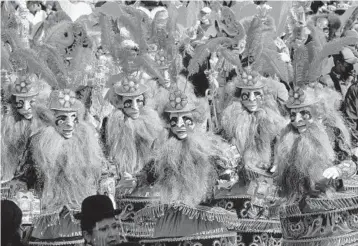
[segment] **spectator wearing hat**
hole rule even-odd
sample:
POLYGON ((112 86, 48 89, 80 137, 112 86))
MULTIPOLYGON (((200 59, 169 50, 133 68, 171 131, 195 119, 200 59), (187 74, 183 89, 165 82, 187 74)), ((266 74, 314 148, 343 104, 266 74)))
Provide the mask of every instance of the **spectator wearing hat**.
POLYGON ((104 195, 94 195, 86 198, 82 203, 81 212, 77 214, 75 214, 75 218, 81 221, 82 234, 85 240, 85 244, 89 244, 93 246, 102 246, 127 245, 140 245, 133 243, 121 243, 123 240, 120 235, 121 235, 120 225, 117 216, 120 212, 120 210, 114 208, 112 203, 109 197, 104 195))
POLYGON ((21 241, 20 230, 21 223, 22 219, 22 212, 18 206, 13 202, 9 200, 2 200, 1 203, 1 221, 2 225, 1 230, 1 245, 6 246, 21 246, 23 245, 21 241))
POLYGON ((333 55, 334 67, 332 68, 330 73, 324 76, 319 81, 324 85, 333 89, 334 89, 341 94, 343 98, 344 98, 347 91, 352 82, 355 78, 354 74, 355 74, 354 64, 358 64, 358 58, 354 54, 350 47, 344 47, 339 54, 333 55))

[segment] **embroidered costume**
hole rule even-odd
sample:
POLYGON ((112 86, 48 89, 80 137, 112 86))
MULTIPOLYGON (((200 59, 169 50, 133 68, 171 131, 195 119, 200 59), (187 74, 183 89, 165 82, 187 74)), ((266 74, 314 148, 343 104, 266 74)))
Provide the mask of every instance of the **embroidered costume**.
POLYGON ((31 137, 23 163, 16 175, 16 179, 26 183, 29 189, 34 189, 41 199, 41 214, 33 222, 33 229, 30 240, 30 244, 35 245, 39 244, 44 245, 80 244, 84 242, 81 236, 81 229, 79 223, 74 220, 73 213, 79 210, 83 199, 96 193, 101 173, 107 169, 104 157, 93 127, 83 120, 83 106, 75 97, 75 93, 68 89, 52 90, 49 106, 52 112, 51 125, 46 127, 31 137))
POLYGON ((149 218, 159 218, 155 221, 153 239, 144 240, 140 241, 146 245, 153 245, 160 242, 165 242, 171 245, 178 245, 185 242, 213 243, 217 240, 224 240, 230 245, 236 243, 236 235, 227 231, 226 227, 236 221, 235 214, 220 208, 211 208, 200 205, 208 202, 212 195, 212 191, 217 175, 229 166, 235 165, 235 152, 228 151, 229 145, 225 144, 220 138, 209 133, 202 133, 199 126, 194 125, 203 114, 201 113, 202 107, 178 89, 171 93, 165 108, 165 119, 170 125, 170 130, 167 141, 154 150, 154 160, 137 177, 137 189, 141 190, 143 186, 152 186, 159 196, 159 203, 140 210, 136 216, 138 223, 149 218))

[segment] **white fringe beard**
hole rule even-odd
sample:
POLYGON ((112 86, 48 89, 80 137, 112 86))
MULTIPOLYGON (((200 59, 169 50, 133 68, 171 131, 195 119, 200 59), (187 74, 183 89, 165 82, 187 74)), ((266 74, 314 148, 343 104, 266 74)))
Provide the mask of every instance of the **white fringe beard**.
POLYGON ((272 152, 271 145, 273 140, 279 135, 281 130, 284 128, 286 120, 280 114, 276 105, 274 104, 266 104, 270 106, 262 106, 255 112, 250 113, 245 108, 240 101, 233 101, 224 111, 222 117, 222 124, 224 132, 224 137, 236 145, 242 157, 245 164, 254 168, 256 168, 264 163, 270 166, 272 152))
POLYGON ((183 140, 179 140, 174 137, 170 137, 160 148, 156 150, 155 155, 154 171, 156 179, 155 187, 159 190, 161 202, 165 203, 182 202, 190 206, 195 206, 204 201, 211 192, 217 178, 215 163, 211 157, 217 155, 223 158, 225 146, 227 148, 230 146, 224 144, 219 137, 209 134, 203 133, 199 131, 190 131, 187 138, 183 140), (219 150, 217 145, 222 145, 219 150))
POLYGON ((38 134, 34 136, 31 143, 32 159, 42 172, 44 180, 44 186, 42 192, 42 209, 49 211, 54 211, 66 205, 74 209, 79 209, 83 200, 88 196, 96 194, 97 184, 103 169, 106 168, 105 161, 100 145, 94 130, 88 123, 80 122, 76 127, 73 135, 70 139, 66 139, 61 136, 54 127, 50 126, 45 128, 38 134))
POLYGON ((140 112, 139 118, 135 120, 125 116, 121 110, 116 109, 109 117, 107 128, 106 144, 109 151, 109 158, 113 160, 117 168, 117 172, 121 173, 126 172, 132 174, 139 172, 148 161, 151 154, 151 147, 154 141, 160 138, 164 131, 163 124, 158 115, 157 112, 149 108, 144 107, 140 112))
POLYGON ((275 165, 277 165, 277 173, 276 173, 278 185, 282 188, 283 194, 289 197, 293 195, 303 195, 310 191, 314 186, 316 182, 324 178, 322 175, 325 169, 333 166, 333 162, 335 157, 335 153, 328 135, 325 130, 325 128, 321 123, 315 122, 308 126, 306 131, 302 133, 298 133, 291 124, 287 126, 280 140, 277 145, 277 154, 275 160, 275 165))
POLYGON ((47 112, 43 113, 44 109, 36 106, 33 110, 33 118, 30 120, 25 119, 12 109, 9 113, 2 116, 1 127, 1 180, 7 180, 12 178, 16 170, 22 159, 27 144, 30 136, 38 131, 42 127, 46 124, 40 119, 38 114, 44 116, 47 112), (15 119, 20 117, 20 120, 15 119))

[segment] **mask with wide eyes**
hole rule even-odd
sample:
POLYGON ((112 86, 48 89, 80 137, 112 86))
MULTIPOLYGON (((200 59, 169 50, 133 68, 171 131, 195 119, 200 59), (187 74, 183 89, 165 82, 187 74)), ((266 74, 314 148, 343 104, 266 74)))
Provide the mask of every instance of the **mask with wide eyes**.
POLYGON ((137 119, 139 117, 140 109, 144 107, 145 103, 145 99, 143 95, 139 95, 141 96, 133 97, 123 97, 123 112, 129 117, 133 119, 137 119))
POLYGON ((297 129, 299 133, 305 132, 306 131, 308 126, 312 123, 313 119, 311 111, 308 109, 292 109, 290 113, 290 116, 291 124, 297 129))
MULTIPOLYGON (((191 117, 187 116, 183 116, 182 119, 182 121, 185 126, 189 126, 189 127, 193 125, 193 121, 191 117)), ((180 126, 179 119, 178 117, 172 117, 170 120, 170 125, 171 127, 180 126)))
POLYGON ((77 112, 62 112, 60 111, 55 113, 56 120, 55 121, 56 126, 57 130, 64 138, 68 139, 72 137, 76 126, 78 123, 78 121, 77 112))
MULTIPOLYGON (((245 93, 242 93, 241 96, 242 101, 248 101, 250 100, 250 96, 251 96, 249 92, 245 93)), ((255 91, 253 92, 252 92, 255 99, 261 99, 262 97, 262 95, 260 91, 255 91)))
POLYGON ((191 130, 194 128, 194 124, 193 119, 191 114, 179 113, 171 113, 170 118, 170 122, 171 132, 180 140, 187 138, 187 130, 191 130))
POLYGON ((16 97, 16 100, 15 105, 18 113, 24 117, 26 119, 31 119, 33 116, 32 112, 32 108, 36 105, 36 101, 34 97, 16 97))
POLYGON ((311 112, 308 110, 303 110, 299 112, 291 112, 290 116, 291 122, 294 122, 295 121, 297 117, 297 113, 301 114, 303 120, 311 120, 312 118, 311 112))
POLYGON ((257 111, 257 110, 260 105, 263 98, 263 91, 259 89, 260 90, 255 90, 243 89, 241 93, 241 100, 243 105, 248 111, 253 112, 257 111))
POLYGON ((130 108, 136 104, 138 105, 138 108, 142 108, 144 105, 144 97, 137 97, 139 98, 129 99, 125 100, 123 104, 123 107, 126 108, 130 108))

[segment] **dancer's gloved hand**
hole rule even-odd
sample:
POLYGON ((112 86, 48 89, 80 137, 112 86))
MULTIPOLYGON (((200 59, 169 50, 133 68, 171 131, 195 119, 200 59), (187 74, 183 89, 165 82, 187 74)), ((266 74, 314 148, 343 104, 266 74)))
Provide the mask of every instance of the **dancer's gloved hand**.
POLYGON ((330 167, 326 169, 323 173, 323 177, 327 179, 336 179, 340 177, 341 173, 339 168, 335 166, 331 167, 330 167))

